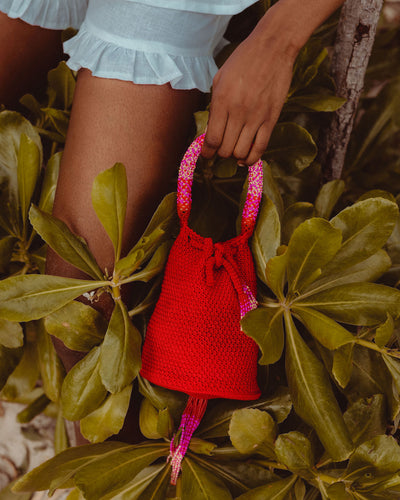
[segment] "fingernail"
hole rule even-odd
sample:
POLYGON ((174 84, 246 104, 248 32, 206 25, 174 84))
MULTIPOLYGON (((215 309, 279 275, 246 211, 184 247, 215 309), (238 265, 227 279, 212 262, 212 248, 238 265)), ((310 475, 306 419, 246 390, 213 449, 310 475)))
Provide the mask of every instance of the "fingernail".
POLYGON ((247 166, 246 165, 244 162, 240 161, 237 162, 238 166, 243 167, 247 166))

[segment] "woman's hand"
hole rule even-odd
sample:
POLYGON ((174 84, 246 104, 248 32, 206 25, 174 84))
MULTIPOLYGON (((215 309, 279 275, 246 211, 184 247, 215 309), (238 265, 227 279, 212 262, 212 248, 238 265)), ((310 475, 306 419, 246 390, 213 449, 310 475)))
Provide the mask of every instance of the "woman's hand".
POLYGON ((209 121, 201 155, 210 160, 216 153, 223 158, 233 156, 241 163, 251 165, 265 152, 273 128, 278 119, 289 89, 292 76, 293 65, 299 51, 317 27, 345 1, 343 0, 301 0, 279 0, 267 12, 247 39, 243 41, 222 66, 214 78, 209 121))
POLYGON ((232 54, 217 73, 213 81, 213 90, 210 108, 210 114, 202 154, 206 158, 212 158, 216 152, 221 157, 226 158, 233 156, 241 163, 250 165, 256 162, 265 151, 273 128, 278 118, 287 95, 291 81, 294 57, 275 47, 267 47, 258 40, 257 34, 253 32, 232 54))

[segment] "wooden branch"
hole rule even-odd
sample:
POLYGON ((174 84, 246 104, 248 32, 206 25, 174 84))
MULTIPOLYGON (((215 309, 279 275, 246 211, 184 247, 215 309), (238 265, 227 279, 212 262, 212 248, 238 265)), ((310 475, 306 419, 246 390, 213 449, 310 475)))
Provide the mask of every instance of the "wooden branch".
POLYGON ((343 6, 338 26, 332 61, 332 74, 337 87, 337 95, 347 99, 346 103, 338 110, 334 114, 328 127, 322 134, 320 149, 320 159, 325 180, 340 179, 343 167, 348 144, 360 95, 363 89, 365 73, 371 53, 383 0, 347 0, 343 6))

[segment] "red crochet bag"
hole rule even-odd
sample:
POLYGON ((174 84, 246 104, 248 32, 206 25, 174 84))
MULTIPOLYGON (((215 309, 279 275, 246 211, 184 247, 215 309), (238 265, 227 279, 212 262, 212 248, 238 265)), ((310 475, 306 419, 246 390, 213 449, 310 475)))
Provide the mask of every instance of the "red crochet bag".
POLYGON ((180 465, 192 435, 204 413, 208 398, 223 398, 246 400, 257 399, 261 395, 257 382, 257 367, 258 345, 241 331, 240 320, 247 312, 257 307, 256 297, 256 277, 253 260, 248 241, 254 228, 262 193, 263 173, 261 160, 249 167, 248 191, 242 216, 240 235, 221 243, 214 243, 211 238, 202 237, 188 227, 188 222, 191 206, 191 191, 194 172, 204 139, 202 134, 192 143, 181 162, 178 181, 177 209, 180 220, 180 232, 171 249, 167 262, 160 296, 148 325, 143 347, 141 376, 157 385, 190 394, 180 427, 180 440, 178 446, 174 438, 171 442, 172 477, 171 482, 175 485, 180 469, 180 465))

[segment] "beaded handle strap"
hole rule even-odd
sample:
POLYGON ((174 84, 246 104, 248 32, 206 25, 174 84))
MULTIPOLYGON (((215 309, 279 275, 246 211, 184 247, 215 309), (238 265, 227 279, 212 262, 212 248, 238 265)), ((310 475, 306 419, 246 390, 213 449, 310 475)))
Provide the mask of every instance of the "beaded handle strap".
MULTIPOLYGON (((202 134, 194 140, 183 157, 179 170, 177 200, 177 210, 182 223, 187 224, 190 213, 192 200, 191 194, 194 170, 203 145, 205 134, 202 134)), ((263 181, 263 174, 262 161, 259 160, 249 167, 248 190, 242 216, 241 227, 241 233, 252 233, 255 225, 262 193, 263 181)))

